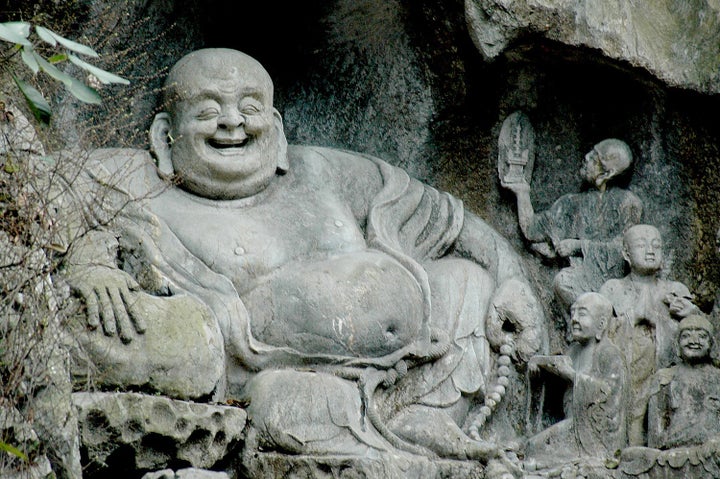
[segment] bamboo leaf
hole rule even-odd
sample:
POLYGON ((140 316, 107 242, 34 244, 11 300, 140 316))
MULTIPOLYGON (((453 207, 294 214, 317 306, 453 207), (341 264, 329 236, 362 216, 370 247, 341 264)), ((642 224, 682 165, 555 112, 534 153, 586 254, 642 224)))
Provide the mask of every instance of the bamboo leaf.
POLYGON ((101 104, 101 99, 97 91, 89 87, 80 81, 61 71, 38 54, 34 52, 34 56, 42 70, 49 74, 50 76, 64 84, 70 93, 81 101, 92 104, 101 104))
POLYGON ((24 461, 28 461, 28 457, 21 451, 17 448, 2 441, 0 441, 0 450, 6 451, 7 452, 20 458, 24 461))
POLYGON ((96 76, 100 82, 104 84, 113 83, 128 85, 130 82, 126 79, 101 69, 90 64, 71 54, 68 54, 69 60, 74 64, 96 76))
MULTIPOLYGON (((43 27, 36 26, 36 30, 40 36, 40 31, 37 29, 42 29, 44 34, 48 36, 52 37, 52 39, 68 49, 79 53, 93 57, 99 57, 98 53, 91 48, 87 46, 68 39, 60 35, 53 31, 43 27)), ((50 43, 54 46, 56 43, 50 43)))
POLYGON ((51 31, 41 26, 36 25, 35 30, 39 37, 44 41, 55 47, 57 43, 51 31))
POLYGON ((25 98, 28 105, 33 114, 38 121, 45 124, 49 123, 51 113, 51 109, 49 104, 40 92, 22 80, 14 76, 13 77, 14 81, 25 98))
POLYGON ((54 64, 62 62, 67 60, 69 55, 65 54, 57 54, 52 56, 47 59, 49 63, 54 64))
POLYGON ((0 39, 10 42, 14 44, 19 44, 25 46, 31 46, 30 41, 14 31, 12 28, 10 28, 3 23, 0 23, 0 39))
POLYGON ((77 98, 85 103, 94 104, 101 104, 102 101, 100 96, 96 90, 86 85, 80 81, 76 79, 72 78, 72 83, 67 87, 71 94, 72 94, 77 98))
POLYGON ((23 47, 21 50, 21 57, 27 66, 32 70, 35 75, 39 70, 39 66, 34 56, 33 55, 33 51, 32 47, 23 47))
POLYGON ((30 33, 30 24, 27 22, 6 22, 2 24, 4 25, 18 35, 24 38, 28 37, 30 33))
POLYGON ((41 56, 33 51, 33 55, 39 66, 41 70, 45 71, 47 73, 52 77, 57 80, 69 87, 73 80, 73 78, 61 71, 56 67, 51 64, 41 56))

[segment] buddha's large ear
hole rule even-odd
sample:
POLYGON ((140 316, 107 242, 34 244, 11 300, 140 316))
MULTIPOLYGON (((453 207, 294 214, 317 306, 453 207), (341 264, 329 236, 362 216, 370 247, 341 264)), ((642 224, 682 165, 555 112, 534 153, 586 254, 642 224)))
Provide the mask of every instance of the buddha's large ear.
POLYGON ((278 159, 277 168, 283 172, 286 172, 289 168, 289 163, 287 155, 287 146, 288 148, 287 140, 284 134, 283 122, 281 115, 277 109, 273 109, 273 114, 275 126, 277 134, 278 148, 278 159))
POLYGON ((172 139, 170 135, 171 123, 169 114, 165 112, 161 112, 156 115, 150 128, 150 137, 151 151, 155 156, 157 160, 157 167, 162 174, 168 176, 172 176, 174 172, 171 159, 171 147, 172 139))

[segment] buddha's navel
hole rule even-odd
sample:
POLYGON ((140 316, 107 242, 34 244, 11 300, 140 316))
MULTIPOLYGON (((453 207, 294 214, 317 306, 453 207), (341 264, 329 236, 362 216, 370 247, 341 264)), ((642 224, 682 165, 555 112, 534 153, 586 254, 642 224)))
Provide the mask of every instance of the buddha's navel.
POLYGON ((250 313, 253 336, 267 344, 278 346, 289 346, 303 352, 332 354, 362 357, 378 357, 394 352, 416 339, 423 320, 423 304, 422 293, 417 282, 405 268, 386 254, 376 251, 364 251, 315 261, 292 263, 274 272, 266 281, 242 297, 250 313))

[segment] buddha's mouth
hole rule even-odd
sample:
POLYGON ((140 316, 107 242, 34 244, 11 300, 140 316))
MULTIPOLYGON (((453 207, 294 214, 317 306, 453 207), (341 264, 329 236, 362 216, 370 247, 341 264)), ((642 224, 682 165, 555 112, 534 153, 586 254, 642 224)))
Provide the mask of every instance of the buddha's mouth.
POLYGON ((207 144, 214 149, 229 153, 236 149, 241 149, 250 144, 251 138, 247 136, 245 138, 239 139, 220 139, 212 138, 207 140, 207 144))

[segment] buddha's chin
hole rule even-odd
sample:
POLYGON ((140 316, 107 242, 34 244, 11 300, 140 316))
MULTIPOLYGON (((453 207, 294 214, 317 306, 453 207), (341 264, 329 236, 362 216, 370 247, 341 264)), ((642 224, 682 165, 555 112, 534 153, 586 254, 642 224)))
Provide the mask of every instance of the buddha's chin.
POLYGON ((189 176, 181 179, 181 184, 184 189, 198 196, 210 199, 219 200, 233 200, 245 198, 253 196, 259 193, 268 187, 275 173, 275 168, 269 169, 268 167, 267 171, 257 170, 249 175, 227 174, 227 172, 209 176, 205 175, 201 177, 195 176, 189 176))

